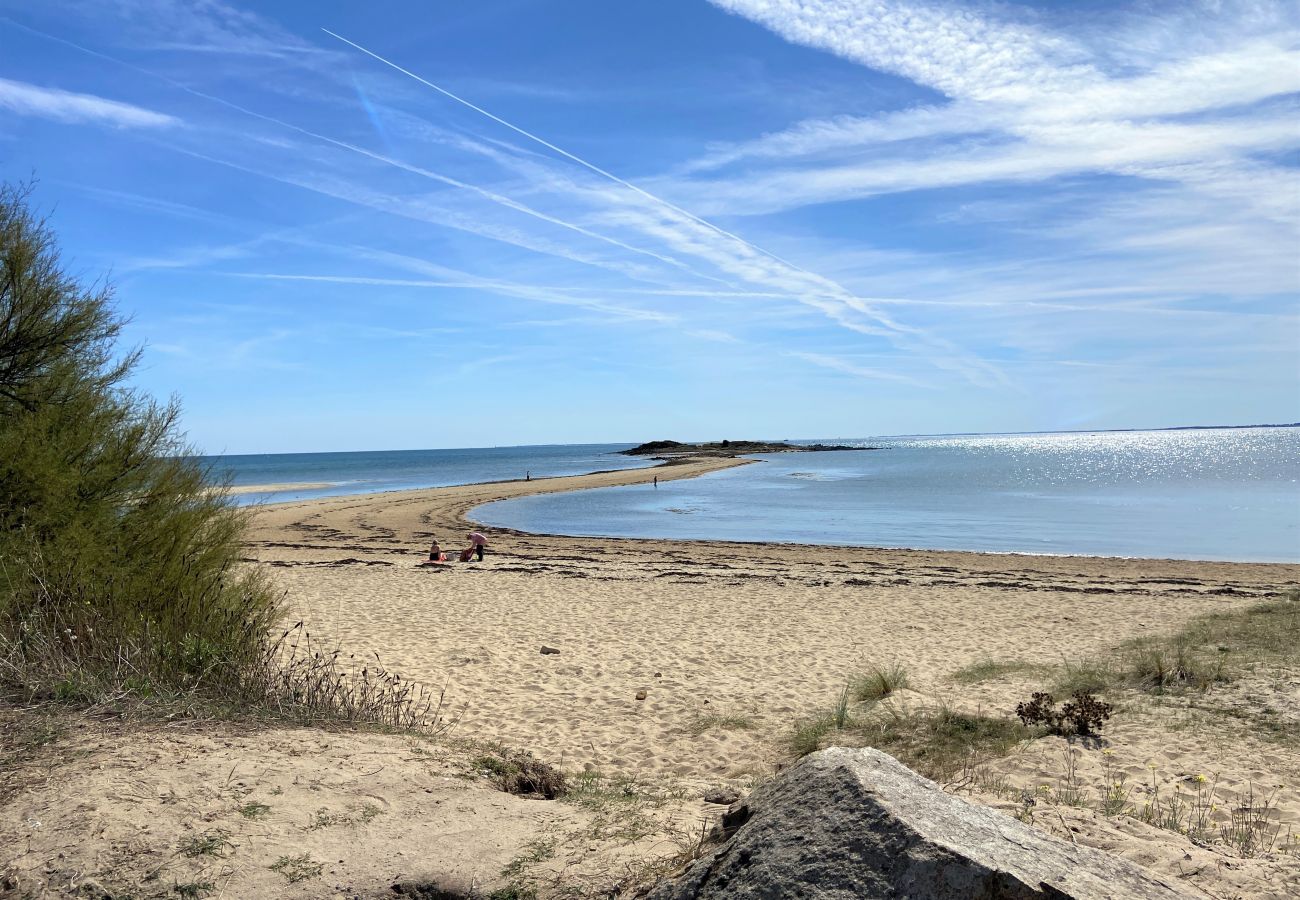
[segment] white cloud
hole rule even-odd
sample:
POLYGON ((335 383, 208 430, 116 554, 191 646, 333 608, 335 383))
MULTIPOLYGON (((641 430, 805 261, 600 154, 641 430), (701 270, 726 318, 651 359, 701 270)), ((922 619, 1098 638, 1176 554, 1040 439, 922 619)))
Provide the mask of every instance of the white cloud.
POLYGON ((129 104, 87 94, 76 93, 0 78, 0 107, 21 115, 34 116, 72 124, 87 123, 108 125, 120 128, 167 128, 181 124, 178 118, 129 104))
MULTIPOLYGON (((757 347, 776 330, 755 324, 764 319, 791 327, 773 352, 851 377, 911 382, 892 368, 862 364, 871 349, 895 347, 911 372, 923 364, 980 385, 1005 386, 1004 366, 979 357, 1008 357, 1013 372, 1048 363, 1005 353, 1089 355, 1084 338, 1122 339, 1126 332, 1176 318, 1187 345, 1202 341, 1234 312, 1176 308, 1208 291, 1255 298, 1295 285, 1295 267, 1277 249, 1295 241, 1295 172, 1270 157, 1297 146, 1294 93, 1300 89, 1299 30, 1283 21, 1263 27, 1212 28, 1177 46, 1155 26, 1139 34, 1052 28, 1048 12, 1025 13, 1031 24, 1008 23, 1016 7, 921 6, 871 0, 717 0, 783 36, 913 80, 947 98, 902 111, 796 122, 782 131, 722 147, 634 185, 579 160, 493 137, 497 124, 467 127, 411 88, 365 73, 375 101, 370 121, 339 114, 356 111, 355 84, 321 63, 326 56, 282 50, 282 34, 247 46, 294 60, 293 93, 277 78, 264 86, 289 106, 232 93, 233 77, 209 95, 199 67, 181 81, 159 76, 194 97, 205 127, 185 129, 173 149, 354 206, 373 246, 402 247, 407 256, 355 247, 340 274, 304 275, 271 255, 240 267, 278 273, 250 277, 390 288, 468 288, 580 309, 583 321, 638 321, 698 339, 757 347), (865 245, 851 224, 838 239, 772 218, 717 227, 700 217, 766 212, 894 192, 994 183, 1018 185, 998 195, 1018 211, 977 232, 1010 234, 1011 242, 991 251, 882 252, 865 245), (1048 211, 1049 189, 1031 190, 1033 182, 1097 172, 1115 177, 1108 186, 1071 187, 1079 196, 1048 211), (465 273, 439 267, 434 259, 462 259, 465 273), (821 328, 822 317, 845 331, 821 328)), ((217 264, 267 249, 254 242, 176 261, 217 264)), ((201 38, 238 54, 238 21, 201 38)), ((118 0, 146 10, 154 0, 118 0)), ((245 72, 251 61, 223 60, 245 72)))
MULTIPOLYGON (((323 55, 324 51, 298 38, 264 17, 217 0, 42 0, 41 11, 58 17, 61 23, 82 23, 122 43, 141 49, 175 51, 187 54, 210 53, 273 59, 297 58, 306 55, 323 55)), ((33 5, 22 0, 0 0, 0 7, 11 5, 29 14, 33 5)))
MULTIPOLYGON (((1221 25, 1218 45, 1205 33, 1190 34, 1186 47, 1161 46, 1144 54, 1130 48, 1118 67, 1107 49, 1125 45, 1124 33, 1091 34, 1091 41, 1109 42, 1096 47, 1033 27, 1001 21, 980 11, 875 0, 714 0, 716 5, 759 22, 789 40, 817 47, 877 70, 899 74, 946 94, 951 102, 874 116, 811 120, 749 142, 717 148, 679 170, 695 174, 753 162, 756 166, 711 180, 680 181, 672 187, 714 212, 766 213, 804 205, 884 193, 1000 181, 1038 181, 1069 174, 1103 172, 1185 182, 1195 188, 1216 189, 1227 162, 1253 163, 1256 157, 1300 147, 1294 96, 1300 89, 1300 20, 1293 16, 1250 17, 1232 3, 1202 9, 1206 33, 1221 25), (1251 32, 1241 20, 1257 21, 1251 32)), ((1276 201, 1277 193, 1260 189, 1256 194, 1276 201)))

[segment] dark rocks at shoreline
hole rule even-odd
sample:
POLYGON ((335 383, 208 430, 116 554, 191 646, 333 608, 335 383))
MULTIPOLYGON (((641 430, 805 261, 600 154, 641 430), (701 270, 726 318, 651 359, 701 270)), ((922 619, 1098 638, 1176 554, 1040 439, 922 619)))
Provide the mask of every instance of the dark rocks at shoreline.
POLYGON ((883 448, 824 444, 801 445, 784 442, 744 441, 725 440, 716 442, 686 443, 669 440, 660 440, 645 443, 633 448, 618 452, 623 455, 644 456, 698 456, 725 457, 748 454, 788 452, 805 452, 867 450, 877 450, 883 448))

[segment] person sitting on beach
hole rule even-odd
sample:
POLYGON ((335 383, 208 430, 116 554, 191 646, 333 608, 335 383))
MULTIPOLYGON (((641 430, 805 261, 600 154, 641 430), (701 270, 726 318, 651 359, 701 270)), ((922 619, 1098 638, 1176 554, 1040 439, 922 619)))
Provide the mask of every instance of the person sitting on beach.
POLYGON ((448 561, 446 556, 435 537, 431 544, 427 559, 419 563, 420 566, 443 566, 448 561))
MULTIPOLYGON (((480 532, 474 531, 467 534, 467 536, 471 543, 469 548, 467 548, 467 553, 470 552, 476 553, 478 561, 482 562, 484 554, 484 549, 487 543, 486 537, 480 532)), ((467 562, 469 557, 465 557, 467 562)))

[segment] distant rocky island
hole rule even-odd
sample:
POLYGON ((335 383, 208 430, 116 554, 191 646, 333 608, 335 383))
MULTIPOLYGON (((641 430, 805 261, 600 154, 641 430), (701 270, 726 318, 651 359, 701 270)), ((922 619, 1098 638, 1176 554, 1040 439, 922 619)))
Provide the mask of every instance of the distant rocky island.
POLYGON ((819 443, 808 445, 766 441, 738 441, 724 440, 716 442, 686 443, 668 440, 646 442, 634 448, 618 452, 624 455, 673 457, 692 456, 726 457, 747 454, 790 452, 841 451, 853 450, 873 450, 882 448, 823 444, 819 443))

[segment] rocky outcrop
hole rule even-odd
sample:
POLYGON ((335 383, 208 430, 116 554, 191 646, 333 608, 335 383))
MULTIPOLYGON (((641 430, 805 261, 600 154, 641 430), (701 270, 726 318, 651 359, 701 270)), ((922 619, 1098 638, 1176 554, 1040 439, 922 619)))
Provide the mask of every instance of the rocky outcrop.
POLYGON ((876 450, 882 448, 824 444, 791 444, 786 442, 754 441, 735 441, 725 440, 718 442, 696 443, 685 443, 669 440, 659 440, 642 444, 636 447, 618 452, 623 455, 646 456, 658 456, 668 458, 691 456, 729 457, 744 454, 862 450, 876 450))
POLYGON ((948 794, 886 754, 873 749, 830 748, 806 758, 776 780, 760 787, 745 801, 732 807, 722 822, 728 837, 718 849, 694 862, 681 876, 659 884, 647 894, 653 900, 776 898, 844 898, 910 898, 920 900, 1182 900, 1203 895, 1190 894, 1115 856, 1061 841, 1001 813, 948 794))

